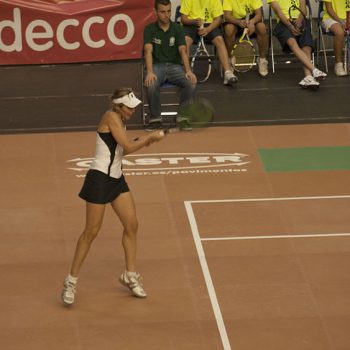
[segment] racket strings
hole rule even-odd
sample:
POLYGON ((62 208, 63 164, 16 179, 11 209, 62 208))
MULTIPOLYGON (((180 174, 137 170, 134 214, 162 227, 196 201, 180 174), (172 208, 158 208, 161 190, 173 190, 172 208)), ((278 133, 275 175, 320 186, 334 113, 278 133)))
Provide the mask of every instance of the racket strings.
POLYGON ((198 82, 203 82, 207 80, 211 72, 211 60, 208 54, 203 50, 196 53, 197 54, 193 57, 192 64, 191 62, 192 69, 197 78, 198 82))
POLYGON ((194 128, 202 128, 209 125, 213 121, 214 115, 214 110, 211 104, 207 100, 201 99, 197 99, 189 103, 185 104, 179 108, 178 115, 182 118, 186 119, 187 123, 188 123, 194 128))
POLYGON ((255 50, 253 46, 250 42, 246 41, 241 41, 235 48, 232 53, 233 57, 234 55, 235 70, 240 71, 244 71, 248 70, 254 65, 255 61, 255 50))

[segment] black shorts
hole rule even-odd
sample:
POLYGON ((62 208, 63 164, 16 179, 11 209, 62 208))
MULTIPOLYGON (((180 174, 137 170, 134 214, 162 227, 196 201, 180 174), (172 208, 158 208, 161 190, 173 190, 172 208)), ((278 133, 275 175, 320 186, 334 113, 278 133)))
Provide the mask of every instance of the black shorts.
MULTIPOLYGON (((227 25, 232 25, 237 28, 237 32, 235 37, 239 39, 243 34, 245 28, 243 28, 237 25, 235 25, 231 23, 224 23, 223 26, 225 27, 227 25)), ((256 32, 255 32, 251 35, 249 35, 249 38, 255 38, 256 36, 256 32)))
POLYGON ((104 204, 112 202, 115 199, 122 193, 129 192, 129 188, 127 184, 123 175, 117 179, 109 176, 98 170, 91 169, 87 172, 84 183, 80 192, 78 197, 80 197, 88 202, 98 204, 104 204))
POLYGON ((291 32, 287 26, 286 26, 281 22, 279 22, 275 27, 273 32, 276 37, 280 43, 281 47, 282 47, 283 51, 287 52, 291 52, 291 51, 287 43, 288 39, 293 38, 296 40, 300 48, 307 46, 311 47, 313 50, 313 41, 310 27, 309 22, 307 25, 303 33, 299 36, 294 36, 291 32))
MULTIPOLYGON (((193 41, 195 43, 199 42, 198 27, 194 25, 183 25, 184 30, 185 32, 185 36, 186 36, 190 37, 193 41)), ((222 32, 221 27, 217 27, 209 33, 204 38, 205 42, 207 42, 211 43, 213 39, 214 39, 218 36, 222 36, 222 32)), ((204 26, 206 27, 210 24, 206 24, 204 26)))

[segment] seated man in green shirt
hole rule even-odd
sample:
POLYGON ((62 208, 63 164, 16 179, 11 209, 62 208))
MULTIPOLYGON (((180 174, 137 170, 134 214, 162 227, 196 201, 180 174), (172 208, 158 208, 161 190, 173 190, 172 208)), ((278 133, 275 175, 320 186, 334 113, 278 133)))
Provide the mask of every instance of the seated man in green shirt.
MULTIPOLYGON (((147 94, 151 115, 148 126, 146 130, 152 130, 157 128, 161 128, 161 117, 160 88, 163 83, 168 82, 181 88, 180 104, 185 102, 194 96, 197 81, 196 77, 191 70, 187 53, 184 31, 181 25, 170 20, 171 14, 171 4, 170 0, 155 0, 155 10, 157 17, 157 21, 149 24, 145 27, 144 34, 144 56, 146 68, 146 74, 144 82, 147 89, 147 94)), ((186 121, 182 121, 180 127, 190 131, 190 127, 186 125, 186 121)))

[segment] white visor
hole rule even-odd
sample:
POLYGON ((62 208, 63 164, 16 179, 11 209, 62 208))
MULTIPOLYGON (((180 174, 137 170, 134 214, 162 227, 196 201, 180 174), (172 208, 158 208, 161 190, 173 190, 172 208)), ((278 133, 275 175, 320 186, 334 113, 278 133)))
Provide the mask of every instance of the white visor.
POLYGON ((134 108, 140 104, 141 102, 142 101, 137 98, 136 97, 133 92, 132 92, 128 94, 116 99, 113 99, 113 103, 118 104, 123 104, 128 107, 130 108, 134 108))

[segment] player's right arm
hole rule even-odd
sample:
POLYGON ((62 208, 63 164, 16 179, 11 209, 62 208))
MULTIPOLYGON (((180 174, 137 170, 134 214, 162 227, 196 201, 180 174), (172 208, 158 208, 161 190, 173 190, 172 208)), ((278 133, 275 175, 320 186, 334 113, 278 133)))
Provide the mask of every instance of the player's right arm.
POLYGON ((291 23, 284 13, 281 7, 277 1, 270 1, 270 5, 271 5, 273 10, 282 23, 289 28, 293 35, 297 35, 296 36, 300 34, 296 29, 291 23))
POLYGON ((147 42, 144 46, 144 59, 146 71, 146 75, 145 80, 144 82, 145 86, 152 86, 157 78, 158 77, 154 74, 153 67, 153 45, 147 42))
POLYGON ((124 124, 118 116, 118 113, 113 111, 107 111, 103 117, 103 123, 107 126, 113 137, 117 142, 124 150, 124 155, 132 153, 142 148, 162 139, 165 136, 161 134, 159 130, 140 137, 136 140, 130 140, 127 135, 124 124))

